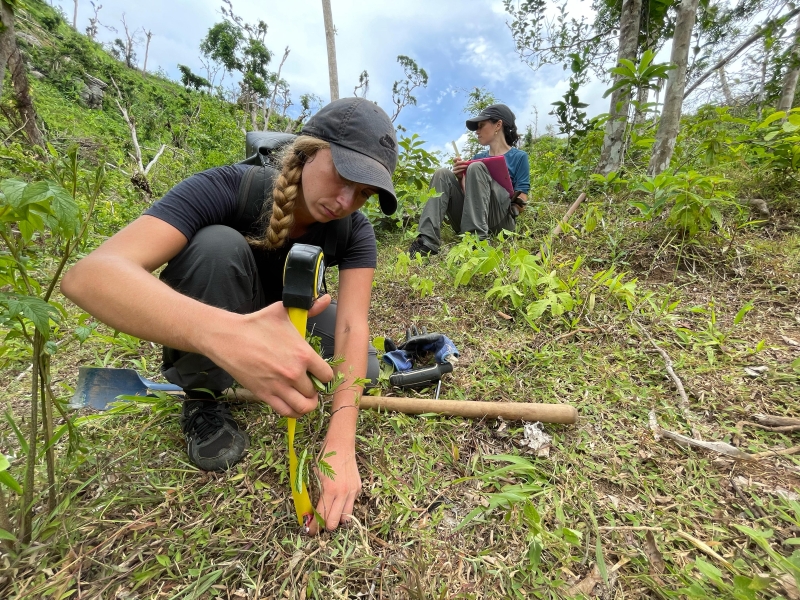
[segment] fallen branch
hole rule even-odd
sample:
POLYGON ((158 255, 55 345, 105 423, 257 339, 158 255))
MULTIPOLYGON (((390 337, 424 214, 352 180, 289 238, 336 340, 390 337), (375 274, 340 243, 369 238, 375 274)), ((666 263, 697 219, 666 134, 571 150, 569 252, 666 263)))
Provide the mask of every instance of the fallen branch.
POLYGON ((759 414, 753 415, 753 419, 762 425, 779 427, 780 426, 796 426, 800 427, 800 418, 778 416, 759 414))
MULTIPOLYGON (((562 225, 568 223, 571 217, 586 197, 586 193, 581 193, 569 208, 565 215, 553 229, 550 234, 547 246, 550 247, 555 239, 562 231, 562 225)), ((541 249, 536 255, 537 260, 543 255, 541 249)))
POLYGON ((663 527, 637 526, 599 526, 597 530, 606 531, 612 531, 616 530, 623 531, 645 531, 658 532, 663 531, 663 527))
POLYGON ((639 330, 643 333, 665 361, 665 367, 667 372, 677 389, 681 399, 681 412, 692 432, 692 436, 696 439, 700 439, 699 433, 695 428, 693 424, 689 408, 689 401, 685 389, 681 380, 674 371, 673 364, 668 354, 659 346, 655 342, 644 327, 636 321, 633 321, 639 330))
POLYGON ((787 433, 788 432, 800 431, 800 425, 774 426, 770 426, 758 423, 747 421, 739 421, 736 426, 737 430, 741 431, 741 427, 745 425, 752 426, 767 431, 787 433))
POLYGON ((790 455, 800 453, 800 446, 796 446, 780 450, 772 450, 751 454, 744 452, 733 446, 724 442, 713 442, 696 439, 665 429, 659 426, 655 415, 655 411, 651 411, 649 415, 649 422, 655 439, 658 440, 662 437, 671 439, 681 445, 697 447, 716 452, 737 460, 755 461, 770 457, 790 455))
POLYGON ((756 460, 761 457, 756 454, 751 454, 744 452, 733 446, 724 442, 710 442, 692 438, 659 427, 659 431, 660 435, 666 438, 671 439, 682 445, 697 447, 719 453, 738 460, 742 460, 751 461, 756 460))
POLYGON ((795 454, 800 453, 800 446, 795 446, 780 450, 771 450, 755 453, 751 455, 754 459, 759 460, 763 458, 767 458, 775 456, 780 456, 791 455, 795 454))

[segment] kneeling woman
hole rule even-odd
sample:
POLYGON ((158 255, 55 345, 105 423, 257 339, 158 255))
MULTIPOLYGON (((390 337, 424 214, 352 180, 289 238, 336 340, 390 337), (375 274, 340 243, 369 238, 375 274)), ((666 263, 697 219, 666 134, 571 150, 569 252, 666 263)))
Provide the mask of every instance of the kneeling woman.
POLYGON ((336 479, 320 475, 322 490, 317 509, 331 530, 350 514, 362 486, 355 458, 356 399, 361 390, 352 381, 377 374, 378 362, 369 352, 368 309, 377 254, 374 230, 358 209, 375 193, 385 214, 393 214, 397 203, 391 179, 398 158, 393 124, 383 110, 360 97, 334 101, 315 114, 283 154, 281 173, 273 173, 274 184, 258 222, 242 224, 237 211, 237 191, 248 166, 235 165, 209 169, 178 184, 141 216, 79 262, 63 277, 62 292, 86 311, 118 330, 164 345, 163 375, 186 391, 181 420, 191 461, 203 470, 224 470, 241 459, 248 445, 248 435, 236 424, 226 403, 213 400, 235 380, 283 416, 298 417, 317 407, 317 394, 308 373, 327 383, 333 378, 333 370, 297 333, 281 303, 283 266, 290 247, 297 242, 322 246, 329 228, 339 219, 349 219, 349 238, 342 245, 341 256, 326 257, 326 264, 340 267, 338 306, 325 294, 309 312, 309 324, 322 339, 328 354, 345 357, 337 368, 346 378, 333 399, 332 415, 325 442, 336 479), (166 263, 159 280, 150 274, 166 263))
POLYGON ((423 210, 418 228, 418 236, 408 249, 412 257, 418 252, 424 255, 437 254, 439 250, 442 224, 446 217, 456 233, 472 233, 482 240, 503 230, 515 231, 517 217, 526 204, 530 185, 530 172, 528 155, 514 146, 519 139, 513 112, 504 104, 496 104, 488 107, 475 117, 466 121, 467 128, 476 133, 479 144, 488 146, 488 150, 476 154, 472 160, 494 156, 504 156, 514 190, 513 198, 504 187, 492 179, 484 163, 456 160, 452 170, 440 168, 433 176, 430 187, 441 194, 428 200, 423 210))

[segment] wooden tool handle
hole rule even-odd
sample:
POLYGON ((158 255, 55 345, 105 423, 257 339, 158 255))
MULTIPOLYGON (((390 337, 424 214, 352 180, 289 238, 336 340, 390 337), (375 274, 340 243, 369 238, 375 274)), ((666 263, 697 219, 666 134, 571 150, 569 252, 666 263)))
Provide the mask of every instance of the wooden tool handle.
MULTIPOLYGON (((401 397, 387 397, 363 395, 360 400, 359 407, 368 409, 400 412, 406 414, 417 414, 432 413, 450 416, 459 416, 469 418, 501 418, 508 420, 540 421, 547 423, 574 424, 577 419, 577 410, 572 406, 564 404, 550 404, 515 402, 489 402, 441 400, 401 397)), ((238 389, 228 394, 229 398, 243 401, 258 401, 249 390, 238 389)))
POLYGON ((457 416, 472 418, 502 418, 508 420, 538 421, 550 423, 574 424, 577 419, 577 411, 574 407, 564 404, 548 404, 517 402, 493 402, 441 400, 401 397, 387 397, 363 395, 360 401, 360 407, 376 410, 396 411, 407 414, 435 413, 440 415, 457 416))

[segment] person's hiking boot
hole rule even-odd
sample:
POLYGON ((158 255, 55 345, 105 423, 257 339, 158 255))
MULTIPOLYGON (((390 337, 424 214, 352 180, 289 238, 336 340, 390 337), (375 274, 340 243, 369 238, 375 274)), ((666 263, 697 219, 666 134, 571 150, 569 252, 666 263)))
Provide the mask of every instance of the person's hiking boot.
POLYGON ((227 403, 213 400, 196 400, 188 399, 183 402, 181 421, 181 427, 187 439, 187 453, 192 463, 202 470, 211 471, 222 471, 226 470, 242 459, 249 444, 249 438, 246 432, 242 431, 232 416, 227 403))
POLYGON ((408 253, 412 259, 414 258, 418 252, 424 257, 425 256, 435 255, 439 253, 438 250, 431 249, 425 244, 422 237, 417 237, 412 243, 408 249, 408 253))

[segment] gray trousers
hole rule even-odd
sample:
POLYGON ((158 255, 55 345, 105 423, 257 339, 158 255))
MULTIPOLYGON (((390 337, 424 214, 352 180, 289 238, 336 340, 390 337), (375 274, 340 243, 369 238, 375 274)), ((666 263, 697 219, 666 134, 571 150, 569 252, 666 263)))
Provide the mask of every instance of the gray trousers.
POLYGON ((510 198, 507 190, 491 178, 487 168, 483 163, 477 162, 469 165, 465 175, 465 191, 462 190, 459 180, 450 169, 438 169, 431 180, 430 188, 442 194, 438 197, 429 199, 422 212, 417 234, 422 237, 425 244, 433 250, 439 250, 441 234, 441 226, 446 216, 456 233, 474 233, 482 240, 503 230, 515 231, 516 221, 510 210, 510 198))
MULTIPOLYGON (((244 237, 234 229, 221 225, 214 225, 201 229, 183 249, 170 261, 159 278, 178 292, 212 306, 241 314, 247 314, 265 307, 266 301, 254 256, 244 237)), ((184 388, 188 397, 207 398, 207 393, 190 390, 205 389, 217 393, 229 388, 233 382, 233 378, 209 359, 202 355, 164 347, 162 372, 167 380, 184 388)), ((308 320, 307 329, 322 340, 323 357, 330 358, 334 356, 334 338, 337 303, 332 303, 322 314, 308 320)), ((368 362, 367 377, 376 383, 380 369, 375 348, 370 345, 368 349, 368 362)))

